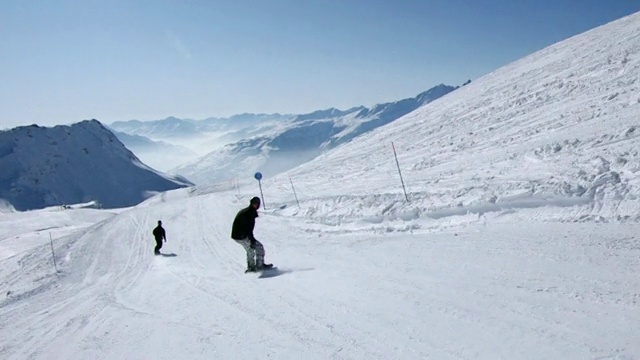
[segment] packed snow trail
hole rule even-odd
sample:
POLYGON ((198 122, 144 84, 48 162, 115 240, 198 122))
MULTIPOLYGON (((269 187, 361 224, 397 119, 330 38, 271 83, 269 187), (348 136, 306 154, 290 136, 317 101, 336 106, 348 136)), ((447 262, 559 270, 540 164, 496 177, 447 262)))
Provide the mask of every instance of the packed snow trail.
POLYGON ((234 214, 246 201, 225 193, 197 195, 181 189, 122 212, 74 237, 57 240, 61 276, 51 275, 50 262, 42 248, 2 260, 13 272, 3 277, 1 286, 19 288, 0 303, 1 338, 0 357, 8 359, 37 359, 188 358, 192 359, 273 357, 290 359, 417 358, 459 359, 468 358, 558 358, 633 357, 640 354, 637 336, 640 331, 640 297, 638 225, 529 223, 524 220, 512 225, 498 217, 490 224, 462 224, 455 230, 378 233, 362 230, 350 232, 263 211, 257 220, 256 235, 266 246, 267 258, 283 270, 277 276, 266 278, 244 273, 244 250, 228 237, 234 214), (154 256, 151 232, 158 219, 164 222, 168 240, 161 251, 167 256, 154 256), (44 281, 46 285, 29 292, 30 284, 44 281))

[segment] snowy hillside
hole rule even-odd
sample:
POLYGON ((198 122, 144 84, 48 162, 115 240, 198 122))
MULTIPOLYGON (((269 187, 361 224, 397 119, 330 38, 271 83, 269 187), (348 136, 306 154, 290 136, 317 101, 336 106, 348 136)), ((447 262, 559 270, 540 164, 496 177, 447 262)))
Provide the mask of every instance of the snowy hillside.
POLYGON ((121 207, 135 205, 154 193, 187 186, 188 182, 184 180, 174 179, 153 170, 143 164, 108 130, 96 120, 82 122, 69 126, 58 126, 51 128, 33 126, 19 127, 11 130, 0 132, 0 198, 6 200, 17 210, 35 209, 53 205, 71 204, 92 201, 96 201, 106 208, 121 207))
POLYGON ((231 189, 224 184, 177 189, 159 194, 131 208, 112 210, 58 207, 26 212, 0 211, 0 359, 467 359, 640 359, 640 217, 637 128, 640 111, 640 13, 554 45, 498 70, 387 125, 356 138, 287 173, 263 179, 264 199, 254 232, 278 270, 247 274, 244 249, 229 238, 234 215, 260 192, 255 182, 231 189), (160 256, 154 256, 151 231, 160 219, 168 233, 160 256), (410 201, 405 202, 390 142, 395 142, 410 201), (296 204, 291 182, 301 203, 296 204))
POLYGON ((378 127, 392 122, 400 117, 453 91, 456 87, 441 84, 415 97, 394 102, 376 105, 370 109, 362 106, 342 111, 334 108, 296 116, 268 132, 262 132, 253 137, 243 139, 225 146, 191 162, 170 170, 171 173, 179 174, 188 178, 196 184, 212 184, 240 178, 250 179, 254 173, 259 170, 266 174, 274 175, 286 171, 312 159, 324 152, 378 127))
POLYGON ((358 140, 344 145, 280 177, 264 180, 265 190, 274 201, 293 203, 289 177, 299 184, 298 194, 302 201, 323 199, 320 207, 303 211, 308 216, 331 216, 337 222, 361 217, 410 218, 425 216, 436 218, 450 214, 481 213, 525 207, 553 206, 565 208, 551 216, 573 221, 594 219, 609 220, 640 219, 640 57, 640 15, 635 14, 605 28, 591 31, 559 43, 502 68, 358 140), (395 145, 410 202, 406 204, 392 149, 392 141, 395 145), (341 183, 339 199, 335 183, 341 183))
POLYGON ((1 359, 253 359, 258 358, 303 359, 535 359, 636 358, 640 355, 639 282, 640 250, 637 224, 568 224, 535 222, 536 212, 523 211, 526 222, 508 214, 489 223, 468 223, 464 217, 452 217, 445 221, 415 221, 413 225, 425 225, 408 232, 366 230, 353 225, 331 226, 320 216, 313 222, 284 217, 271 211, 262 211, 255 234, 267 248, 267 259, 280 267, 261 275, 244 273, 244 252, 229 236, 233 216, 255 192, 243 192, 238 200, 233 194, 182 189, 164 194, 119 214, 92 212, 88 209, 26 212, 0 216, 0 319, 1 359), (151 231, 160 218, 168 232, 162 256, 154 256, 151 231), (52 260, 49 234, 54 237, 55 265, 52 260))

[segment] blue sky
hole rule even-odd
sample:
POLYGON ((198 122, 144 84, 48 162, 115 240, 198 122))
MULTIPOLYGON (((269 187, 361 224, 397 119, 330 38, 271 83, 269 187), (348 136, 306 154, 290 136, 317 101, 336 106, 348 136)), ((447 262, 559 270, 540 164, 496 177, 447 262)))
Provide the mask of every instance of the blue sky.
POLYGON ((459 85, 468 79, 474 79, 553 43, 640 10, 640 2, 629 0, 386 0, 175 0, 98 1, 86 0, 17 0, 0 2, 0 129, 35 123, 41 125, 68 124, 94 117, 104 123, 130 119, 151 120, 173 116, 198 119, 246 112, 267 113, 303 113, 330 107, 345 108, 391 101, 413 96, 440 83, 459 85))

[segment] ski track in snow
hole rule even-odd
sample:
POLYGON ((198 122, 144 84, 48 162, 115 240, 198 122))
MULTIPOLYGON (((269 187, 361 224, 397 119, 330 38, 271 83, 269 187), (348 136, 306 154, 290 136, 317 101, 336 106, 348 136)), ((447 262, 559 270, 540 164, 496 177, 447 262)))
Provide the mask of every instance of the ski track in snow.
POLYGON ((230 192, 221 184, 165 192, 131 208, 108 211, 77 209, 0 213, 0 359, 213 359, 217 358, 354 359, 640 359, 640 240, 638 126, 640 63, 640 13, 575 37, 504 67, 408 115, 279 176, 264 175, 264 199, 256 233, 279 272, 246 275, 244 250, 229 238, 233 217, 258 191, 254 181, 230 192), (154 256, 152 229, 160 219, 167 230, 166 256, 154 256), (411 201, 405 202, 390 145, 394 141, 411 201), (52 266, 50 235, 53 240, 58 272, 52 266), (300 205, 294 200, 290 182, 295 182, 300 205))
MULTIPOLYGON (((634 234, 640 229, 635 224, 512 223, 512 213, 485 221, 470 222, 463 218, 439 232, 423 229, 398 233, 307 231, 309 223, 263 210, 256 233, 266 246, 268 256, 282 271, 269 278, 244 273, 244 250, 229 238, 231 218, 243 204, 235 195, 221 193, 193 196, 182 190, 183 197, 174 195, 155 206, 132 208, 78 233, 56 240, 60 273, 55 276, 46 248, 2 260, 14 267, 3 271, 2 289, 17 288, 0 303, 0 319, 10 327, 3 327, 0 357, 45 359, 170 358, 253 358, 257 356, 284 358, 431 358, 453 359, 476 358, 631 358, 640 353, 637 338, 639 328, 640 244, 634 234), (167 256, 154 256, 151 230, 161 218, 169 235, 163 251, 167 256)), ((318 229, 333 227, 319 223, 318 229)))

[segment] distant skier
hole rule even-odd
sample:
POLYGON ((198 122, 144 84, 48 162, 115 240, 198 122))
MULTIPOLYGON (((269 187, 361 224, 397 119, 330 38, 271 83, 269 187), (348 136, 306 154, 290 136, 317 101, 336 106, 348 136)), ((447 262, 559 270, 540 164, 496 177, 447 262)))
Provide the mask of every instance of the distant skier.
POLYGON ((237 214, 233 222, 231 238, 233 239, 245 249, 247 256, 247 270, 244 272, 255 272, 260 270, 272 268, 274 265, 264 263, 265 250, 262 244, 254 236, 253 232, 255 225, 255 220, 258 216, 257 208, 259 209, 261 202, 259 197, 253 197, 250 201, 250 205, 240 210, 237 214))
POLYGON ((162 247, 163 239, 166 244, 166 233, 163 227, 162 226, 162 222, 159 220, 156 228, 154 228, 153 233, 156 242, 156 246, 154 250, 155 255, 160 255, 160 250, 162 247))

